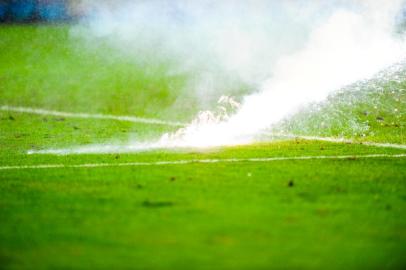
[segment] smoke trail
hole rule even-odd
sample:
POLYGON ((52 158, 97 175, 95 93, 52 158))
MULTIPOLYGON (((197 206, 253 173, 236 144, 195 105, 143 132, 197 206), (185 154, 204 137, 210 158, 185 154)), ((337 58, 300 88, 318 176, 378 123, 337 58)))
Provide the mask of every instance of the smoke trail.
POLYGON ((351 83, 370 78, 380 71, 406 58, 405 45, 401 37, 394 34, 395 19, 402 6, 402 0, 312 1, 295 0, 287 1, 179 1, 153 1, 121 2, 116 5, 97 5, 95 14, 86 21, 85 26, 88 36, 106 39, 114 46, 132 56, 140 63, 147 63, 153 59, 169 64, 171 73, 187 73, 191 79, 187 86, 191 91, 195 91, 203 99, 219 95, 227 86, 245 84, 258 91, 244 97, 238 109, 232 116, 218 117, 208 113, 201 114, 187 127, 172 134, 165 134, 159 141, 150 145, 165 147, 180 146, 211 146, 249 143, 263 130, 285 119, 307 104, 324 100, 329 94, 351 83))
POLYGON ((406 56, 404 44, 393 37, 393 30, 395 14, 400 6, 400 1, 364 1, 359 10, 343 9, 338 9, 324 22, 312 31, 304 48, 292 54, 280 57, 275 65, 272 77, 261 84, 259 93, 245 97, 240 110, 227 121, 209 121, 197 125, 193 123, 179 134, 163 137, 163 141, 174 146, 211 146, 247 143, 253 140, 256 134, 287 117, 306 104, 323 100, 334 91, 354 82, 369 78, 381 70, 388 67, 401 60, 406 56))
POLYGON ((93 44, 103 40, 127 55, 140 65, 166 64, 168 76, 183 74, 189 79, 184 88, 196 95, 205 104, 209 101, 214 100, 231 89, 243 87, 257 89, 261 83, 270 76, 279 57, 292 53, 303 46, 312 28, 324 17, 329 15, 331 7, 325 4, 318 7, 301 2, 256 0, 247 2, 242 0, 232 1, 216 1, 210 0, 196 1, 176 0, 172 1, 159 0, 155 1, 118 1, 102 4, 98 1, 95 5, 89 7, 91 15, 75 30, 93 44))

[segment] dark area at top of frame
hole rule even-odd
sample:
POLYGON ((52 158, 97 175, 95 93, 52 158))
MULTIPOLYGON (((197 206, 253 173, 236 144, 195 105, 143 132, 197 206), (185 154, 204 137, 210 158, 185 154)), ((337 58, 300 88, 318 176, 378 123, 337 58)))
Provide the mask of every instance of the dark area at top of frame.
POLYGON ((0 23, 49 23, 68 22, 73 21, 79 18, 83 15, 80 10, 76 8, 75 3, 78 1, 68 0, 0 0, 0 23))

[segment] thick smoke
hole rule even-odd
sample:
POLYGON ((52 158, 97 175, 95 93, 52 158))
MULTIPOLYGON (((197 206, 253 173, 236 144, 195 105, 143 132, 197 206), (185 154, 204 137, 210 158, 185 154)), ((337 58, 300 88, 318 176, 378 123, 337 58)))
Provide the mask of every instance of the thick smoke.
POLYGON ((290 54, 302 48, 313 28, 332 12, 332 4, 308 4, 309 1, 266 1, 262 0, 246 1, 241 0, 231 1, 215 1, 211 0, 195 1, 178 0, 168 1, 159 0, 157 1, 116 1, 88 4, 89 15, 75 31, 93 43, 105 41, 134 60, 137 64, 146 65, 163 64, 168 65, 167 76, 185 74, 189 81, 185 87, 187 91, 194 93, 203 101, 216 99, 231 88, 243 85, 251 89, 258 89, 262 82, 272 75, 275 64, 281 56, 290 54))
POLYGON ((99 4, 91 7, 93 11, 80 27, 89 39, 100 38, 107 41, 114 47, 124 52, 140 64, 156 61, 169 64, 171 74, 189 74, 188 90, 198 93, 202 100, 221 96, 224 89, 234 83, 248 86, 255 90, 243 98, 238 110, 232 116, 208 118, 203 121, 194 121, 187 127, 173 134, 165 134, 160 141, 150 145, 162 147, 183 146, 210 146, 246 143, 252 142, 257 134, 291 115, 307 104, 324 100, 329 94, 351 83, 370 78, 378 72, 404 59, 406 52, 402 36, 395 33, 396 19, 402 7, 402 0, 309 1, 301 0, 279 1, 239 1, 216 1, 206 0, 198 1, 174 0, 170 1, 119 1, 114 4, 99 4))
POLYGON ((365 2, 356 9, 337 9, 321 24, 312 30, 304 47, 296 52, 279 58, 274 67, 272 76, 267 80, 263 82, 258 93, 245 97, 240 110, 227 121, 218 123, 210 123, 196 127, 192 127, 174 144, 187 145, 200 145, 205 146, 244 143, 249 142, 254 135, 276 123, 298 110, 302 106, 312 102, 321 101, 334 91, 354 82, 369 78, 381 70, 386 68, 401 60, 406 56, 404 44, 392 36, 395 15, 400 2, 394 1, 383 1, 377 6, 377 1, 365 2))

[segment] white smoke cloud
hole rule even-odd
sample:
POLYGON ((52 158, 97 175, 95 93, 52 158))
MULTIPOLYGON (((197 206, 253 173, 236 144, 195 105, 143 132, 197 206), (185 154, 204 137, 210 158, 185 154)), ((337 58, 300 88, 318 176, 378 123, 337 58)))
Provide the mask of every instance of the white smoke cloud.
POLYGON ((354 8, 338 8, 322 23, 312 30, 304 47, 297 52, 279 57, 273 69, 273 75, 267 80, 263 82, 258 93, 245 97, 240 110, 228 120, 219 122, 213 121, 197 125, 191 124, 180 136, 164 137, 165 142, 173 146, 210 146, 235 144, 251 142, 258 133, 297 111, 300 107, 312 102, 321 101, 334 91, 354 82, 369 78, 381 70, 400 61, 406 56, 405 45, 402 40, 396 39, 393 35, 394 18, 400 6, 400 1, 364 1, 354 8))
POLYGON ((167 134, 159 141, 150 145, 163 147, 182 146, 212 146, 248 143, 254 140, 256 134, 287 117, 309 102, 321 101, 334 91, 354 82, 369 78, 381 70, 405 58, 406 52, 402 37, 394 35, 395 19, 402 6, 402 0, 308 1, 302 0, 272 1, 259 0, 253 1, 189 1, 175 0, 171 1, 121 1, 113 7, 109 5, 98 5, 94 14, 84 25, 85 33, 91 38, 102 38, 108 40, 114 47, 125 52, 139 62, 162 61, 171 64, 171 73, 191 73, 190 91, 199 92, 202 98, 212 95, 220 95, 228 81, 236 80, 256 88, 256 92, 243 98, 240 108, 232 117, 203 121, 195 121, 189 126, 174 134, 167 134))
POLYGON ((169 63, 168 75, 187 74, 190 79, 187 85, 187 91, 194 91, 203 99, 208 96, 218 97, 225 88, 235 85, 246 84, 256 89, 262 81, 269 77, 278 58, 301 48, 315 24, 330 12, 328 9, 315 9, 301 1, 269 1, 263 0, 245 1, 241 0, 225 1, 204 0, 200 1, 172 0, 173 1, 158 0, 156 1, 134 1, 92 2, 90 16, 75 30, 93 42, 104 40, 140 64, 169 63), (307 15, 298 15, 303 6, 308 8, 307 15))

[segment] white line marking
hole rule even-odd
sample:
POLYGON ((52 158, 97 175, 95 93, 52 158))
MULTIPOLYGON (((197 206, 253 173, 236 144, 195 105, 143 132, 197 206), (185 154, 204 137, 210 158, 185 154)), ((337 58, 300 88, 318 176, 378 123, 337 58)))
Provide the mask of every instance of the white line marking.
POLYGON ((130 122, 152 124, 165 125, 170 126, 174 126, 181 127, 186 125, 180 122, 168 121, 157 119, 147 118, 132 116, 122 116, 103 114, 76 113, 56 111, 37 108, 24 107, 20 107, 4 105, 0 107, 0 111, 6 111, 24 113, 34 114, 41 115, 56 116, 70 118, 100 119, 105 119, 121 121, 130 122))
POLYGON ((402 149, 406 149, 406 145, 402 144, 385 143, 381 143, 364 141, 358 141, 349 139, 341 138, 326 137, 310 136, 306 136, 290 134, 268 133, 263 133, 267 135, 279 137, 292 139, 296 138, 305 140, 316 141, 322 141, 338 143, 358 144, 377 147, 390 148, 402 149))
POLYGON ((4 166, 0 167, 0 170, 10 170, 33 169, 69 168, 88 168, 111 167, 123 167, 146 166, 178 165, 194 164, 221 163, 251 162, 264 162, 283 161, 306 160, 317 160, 328 159, 332 160, 335 159, 339 160, 348 159, 356 159, 379 158, 405 158, 406 154, 368 154, 364 155, 352 155, 310 156, 275 157, 261 158, 240 158, 218 159, 202 159, 180 160, 166 161, 144 162, 113 163, 98 163, 76 164, 67 165, 63 164, 49 164, 31 165, 9 166, 4 166))
MULTIPOLYGON (((104 119, 130 122, 151 124, 166 125, 170 126, 183 127, 187 125, 184 123, 171 121, 167 121, 158 119, 137 117, 133 116, 123 116, 100 114, 79 113, 63 112, 51 110, 42 109, 38 108, 22 107, 4 105, 0 107, 0 111, 8 111, 33 114, 57 116, 61 117, 72 118, 99 119, 104 119)), ((342 143, 361 144, 370 146, 387 148, 406 149, 406 145, 401 144, 383 143, 369 142, 361 141, 357 141, 349 139, 339 138, 326 137, 310 136, 305 136, 290 134, 284 134, 264 132, 262 134, 279 137, 292 139, 297 138, 308 140, 325 141, 329 142, 342 143)))

